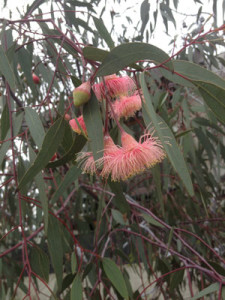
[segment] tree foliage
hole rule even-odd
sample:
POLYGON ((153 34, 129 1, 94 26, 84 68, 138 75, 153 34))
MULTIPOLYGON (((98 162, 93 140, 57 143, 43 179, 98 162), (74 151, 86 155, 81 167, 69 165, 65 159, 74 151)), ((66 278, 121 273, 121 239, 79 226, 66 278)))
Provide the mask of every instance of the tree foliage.
MULTIPOLYGON (((182 0, 142 1, 138 20, 132 20, 128 12, 135 7, 132 2, 124 14, 115 12, 100 0, 86 1, 35 1, 16 19, 1 18, 0 50, 1 100, 0 189, 0 299, 70 299, 166 299, 183 299, 188 296, 194 300, 209 295, 217 299, 225 298, 224 280, 225 272, 224 200, 225 120, 225 80, 221 75, 225 65, 224 56, 218 54, 224 51, 224 25, 219 24, 217 13, 219 1, 209 1, 214 15, 204 12, 202 2, 198 0, 192 1, 196 12, 191 15, 181 12, 182 0), (129 170, 133 171, 139 158, 132 159, 124 155, 123 131, 135 139, 139 146, 152 141, 158 144, 165 157, 159 157, 131 176, 129 170), (115 116, 115 101, 122 101, 124 95, 112 95, 108 81, 130 77, 126 82, 136 87, 131 96, 139 97, 141 109, 118 120, 115 116), (180 13, 183 17, 182 25, 186 32, 172 39, 167 52, 151 43, 151 39, 161 22, 167 35, 173 29, 181 26, 176 19, 180 13), (115 166, 109 161, 116 152, 124 158, 118 169, 120 177, 105 170, 102 161, 113 171, 115 166), (104 146, 106 133, 110 135, 117 147, 108 160, 104 146), (85 104, 78 107, 73 106, 73 90, 79 86, 78 93, 85 93, 85 104), (90 163, 91 175, 81 171, 87 157, 91 159, 90 163), (83 91, 80 85, 88 81, 92 87, 91 91, 83 91), (103 19, 110 13, 112 27, 108 28, 103 19), (100 100, 95 85, 100 86, 105 98, 100 100), (120 32, 115 28, 119 17, 123 20, 120 32), (50 283, 50 276, 54 277, 56 283, 53 288, 50 283), (86 127, 79 123, 81 114, 86 127), (74 125, 81 134, 74 133, 74 125), (73 127, 69 119, 74 119, 73 127), (44 293, 41 284, 45 287, 44 293)), ((112 3, 127 4, 124 0, 119 0, 112 3)))

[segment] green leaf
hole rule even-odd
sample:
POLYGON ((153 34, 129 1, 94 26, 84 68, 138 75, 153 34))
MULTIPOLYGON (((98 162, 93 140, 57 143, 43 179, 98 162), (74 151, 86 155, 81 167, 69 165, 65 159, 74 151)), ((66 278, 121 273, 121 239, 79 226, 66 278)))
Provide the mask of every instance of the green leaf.
POLYGON ((69 153, 68 152, 71 148, 73 144, 74 140, 73 138, 74 136, 73 129, 72 131, 71 127, 67 121, 65 123, 65 127, 63 139, 61 145, 61 149, 60 154, 62 150, 63 147, 64 152, 63 152, 65 156, 65 153, 69 153))
POLYGON ((79 274, 77 274, 73 281, 71 289, 71 293, 70 298, 72 300, 81 300, 83 299, 82 292, 82 283, 81 278, 79 274))
MULTIPOLYGON (((13 122, 13 135, 16 136, 17 136, 20 130, 22 123, 24 114, 22 113, 18 115, 17 115, 14 121, 13 122)), ((0 166, 1 166, 4 159, 7 151, 12 143, 10 139, 9 141, 4 142, 1 146, 0 151, 0 166)), ((5 138, 5 140, 7 140, 11 138, 11 132, 10 127, 5 138)))
POLYGON ((163 199, 161 184, 161 178, 160 169, 159 165, 154 166, 152 169, 151 169, 153 177, 154 183, 155 181, 156 189, 156 193, 158 202, 159 201, 161 208, 163 216, 165 216, 165 211, 163 199))
POLYGON ((151 60, 157 64, 160 64, 169 61, 164 65, 173 71, 173 65, 168 55, 163 51, 155 46, 149 44, 141 43, 125 43, 111 50, 109 54, 105 58, 102 64, 97 71, 96 76, 103 76, 112 74, 117 72, 123 69, 129 65, 138 61, 146 59, 151 60))
MULTIPOLYGON (((67 53, 71 54, 74 58, 77 58, 77 53, 75 49, 70 44, 69 45, 67 40, 64 41, 64 43, 62 43, 60 37, 61 35, 59 31, 52 29, 50 29, 46 23, 39 23, 39 25, 41 28, 44 34, 52 37, 51 40, 52 42, 57 44, 61 47, 65 49, 67 53)), ((64 68, 62 62, 60 61, 59 63, 59 67, 60 69, 64 68)), ((49 53, 50 52, 52 51, 48 49, 49 53)), ((54 46, 53 49, 55 49, 54 46)), ((55 55, 52 56, 55 57, 55 55)), ((47 71, 50 72, 50 70, 47 71)), ((53 51, 52 53, 54 53, 53 51)))
POLYGON ((62 236, 62 232, 61 230, 59 221, 57 219, 50 215, 49 217, 48 236, 47 235, 48 241, 48 246, 52 264, 55 272, 58 286, 58 290, 60 290, 62 286, 63 268, 63 255, 62 236))
POLYGON ((122 273, 115 263, 110 259, 108 258, 103 258, 102 262, 103 264, 103 268, 108 278, 119 293, 120 295, 126 299, 129 299, 128 293, 125 281, 123 277, 122 273))
POLYGON ((142 26, 141 29, 141 35, 143 36, 144 31, 147 24, 149 20, 150 8, 150 3, 149 5, 148 0, 144 0, 141 5, 140 11, 141 13, 142 26))
POLYGON ((158 227, 162 227, 163 228, 164 226, 152 217, 151 216, 146 214, 147 213, 143 213, 142 216, 146 221, 147 222, 153 225, 158 227))
POLYGON ((45 167, 52 157, 56 151, 63 138, 65 123, 63 122, 65 122, 64 118, 59 118, 50 128, 47 132, 43 141, 42 147, 39 152, 34 162, 24 175, 19 184, 18 189, 19 189, 30 181, 45 167))
MULTIPOLYGON (((44 223, 44 227, 46 235, 47 235, 48 225, 48 199, 46 195, 46 189, 44 180, 42 176, 41 172, 37 174, 34 179, 36 183, 37 187, 39 191, 39 198, 41 202, 43 213, 44 223)), ((30 147, 29 146, 30 160, 32 164, 34 162, 36 158, 36 154, 32 148, 30 147)))
POLYGON ((26 107, 25 110, 25 119, 29 129, 32 137, 35 143, 38 147, 40 149, 43 142, 43 141, 45 134, 44 128, 38 114, 31 108, 30 107, 26 107))
MULTIPOLYGON (((18 181, 20 181, 26 171, 27 167, 26 169, 26 161, 23 160, 22 156, 21 156, 17 159, 19 160, 17 164, 17 171, 18 181)), ((25 186, 20 190, 21 194, 26 195, 27 195, 28 191, 28 190, 27 186, 25 186)), ((22 209, 24 214, 28 213, 27 212, 27 203, 23 202, 22 203, 22 209)))
POLYGON ((95 95, 92 90, 91 98, 84 106, 83 111, 83 115, 87 130, 90 143, 94 158, 96 160, 102 157, 103 153, 103 127, 102 120, 98 103, 98 101, 95 95))
POLYGON ((113 218, 118 224, 122 225, 126 225, 127 223, 127 221, 126 223, 121 212, 120 212, 117 210, 113 209, 111 210, 113 218))
POLYGON ((25 20, 29 15, 33 13, 33 11, 37 9, 39 6, 45 2, 45 0, 40 0, 38 1, 34 0, 32 4, 28 6, 27 12, 26 13, 24 17, 25 20))
POLYGON ((169 6, 162 2, 161 4, 160 2, 160 9, 163 19, 164 17, 167 21, 171 21, 176 29, 176 22, 174 18, 171 10, 169 6))
POLYGON ((75 87, 77 87, 81 85, 82 83, 82 81, 75 76, 70 76, 71 79, 75 87))
MULTIPOLYGON (((72 274, 70 273, 66 275, 63 279, 62 285, 62 289, 61 289, 60 293, 63 293, 72 283, 75 277, 75 274, 72 274)), ((64 298, 64 300, 66 299, 68 298, 64 298)), ((69 297, 68 299, 70 299, 69 297)))
POLYGON ((194 128, 190 128, 192 129, 183 130, 185 131, 180 132, 177 134, 175 136, 176 139, 181 138, 181 137, 186 135, 194 130, 194 128))
POLYGON ((192 80, 200 80, 202 81, 211 83, 221 87, 222 88, 224 88, 225 84, 225 80, 224 80, 220 77, 214 73, 198 65, 187 61, 177 60, 173 60, 174 71, 192 80))
POLYGON ((33 271, 47 282, 48 282, 49 278, 49 274, 50 264, 49 259, 47 255, 42 249, 37 246, 33 246, 31 252, 31 257, 30 259, 31 267, 33 271))
POLYGON ((93 33, 94 35, 95 33, 95 32, 89 25, 88 27, 88 23, 85 21, 79 18, 76 18, 76 24, 73 25, 75 25, 83 27, 84 29, 88 31, 93 33))
POLYGON ((210 127, 215 129, 223 134, 225 134, 225 133, 222 129, 221 127, 220 127, 216 124, 209 120, 202 117, 195 117, 197 118, 193 119, 193 121, 202 126, 210 127))
MULTIPOLYGON (((75 56, 76 51, 67 44, 68 43, 63 43, 63 45, 59 38, 54 39, 54 38, 47 41, 51 43, 51 47, 48 46, 47 42, 43 44, 44 48, 49 56, 50 59, 54 66, 57 66, 57 68, 62 74, 60 75, 65 76, 66 76, 67 72, 63 63, 59 58, 58 60, 58 51, 56 47, 54 46, 54 42, 58 44, 62 45, 62 47, 66 49, 66 52, 68 52, 74 56, 75 56)), ((47 25, 46 23, 39 22, 39 25, 43 31, 44 34, 49 35, 60 35, 58 31, 56 30, 50 30, 47 25)))
POLYGON ((41 173, 40 173, 36 175, 35 179, 34 179, 38 188, 39 192, 39 198, 41 202, 43 212, 44 224, 45 233, 47 234, 48 226, 48 214, 49 216, 48 209, 48 199, 46 195, 46 188, 44 180, 41 173))
MULTIPOLYGON (((90 46, 88 46, 83 49, 83 53, 85 57, 85 58, 90 60, 103 62, 104 58, 111 52, 97 48, 90 46)), ((137 70, 142 70, 142 68, 136 64, 131 64, 128 66, 137 70)))
POLYGON ((90 10, 94 12, 92 3, 83 2, 74 0, 67 0, 67 2, 72 4, 73 5, 81 7, 87 7, 88 10, 90 11, 90 10))
POLYGON ((114 47, 114 43, 110 35, 101 18, 99 19, 95 17, 93 17, 94 22, 97 30, 100 35, 105 41, 109 48, 112 49, 114 47))
POLYGON ((37 91, 36 86, 33 81, 32 74, 32 59, 30 54, 24 47, 20 49, 17 54, 18 56, 18 60, 20 64, 26 78, 28 84, 32 90, 32 91, 35 97, 36 96, 38 95, 37 91))
POLYGON ((93 4, 91 2, 94 2, 95 1, 90 1, 90 2, 90 3, 79 1, 73 0, 68 0, 69 3, 70 1, 70 3, 75 5, 76 6, 85 7, 89 8, 87 9, 90 10, 94 12, 95 12, 93 8, 93 4))
POLYGON ((191 298, 190 300, 195 300, 199 299, 204 296, 210 294, 219 290, 219 283, 214 283, 212 284, 198 293, 198 294, 191 298))
POLYGON ((130 208, 123 193, 123 191, 121 183, 108 180, 108 184, 111 190, 115 195, 113 199, 113 202, 118 209, 119 209, 121 213, 128 213, 130 212, 130 208))
POLYGON ((8 59, 2 46, 0 44, 0 72, 5 78, 9 85, 12 90, 14 90, 16 86, 16 82, 13 70, 8 59))
POLYGON ((225 268, 217 263, 213 261, 208 261, 208 262, 217 272, 223 276, 225 276, 225 268))
POLYGON ((173 237, 174 227, 171 227, 169 234, 168 240, 166 254, 165 252, 165 257, 167 257, 169 250, 169 249, 171 245, 172 239, 173 237))
POLYGON ((158 116, 155 112, 153 107, 152 102, 145 80, 144 73, 142 73, 140 77, 140 81, 145 100, 143 104, 143 110, 144 120, 147 127, 152 122, 154 126, 158 136, 164 148, 173 167, 180 177, 190 196, 194 195, 193 185, 191 179, 186 163, 182 154, 176 142, 176 140, 172 132, 163 119, 158 116), (168 144, 169 141, 169 146, 168 144))
POLYGON ((0 126, 1 132, 1 140, 2 142, 5 138, 10 126, 9 113, 8 105, 6 103, 5 105, 2 112, 1 119, 1 128, 0 126))
POLYGON ((53 168, 58 167, 67 163, 74 159, 75 162, 76 155, 77 153, 81 151, 81 150, 84 146, 87 140, 84 136, 80 135, 77 135, 71 147, 67 153, 64 156, 57 160, 53 162, 48 163, 47 167, 49 168, 53 168))
POLYGON ((184 271, 186 270, 179 270, 177 271, 170 276, 170 283, 169 288, 171 291, 176 288, 178 287, 178 285, 182 282, 184 275, 184 271))
MULTIPOLYGON (((212 111, 214 113, 218 120, 225 124, 225 89, 212 83, 200 81, 193 81, 194 84, 198 87, 199 91, 207 105, 212 111)), ((225 86, 225 81, 224 83, 224 88, 225 86)))
POLYGON ((45 66, 42 62, 38 60, 39 64, 38 65, 38 70, 42 77, 43 82, 44 82, 50 86, 52 81, 53 75, 54 77, 54 72, 50 69, 45 66))
POLYGON ((54 204, 58 199, 73 182, 78 178, 81 173, 81 169, 78 168, 77 165, 73 165, 66 174, 63 181, 61 182, 51 199, 51 204, 54 204))
POLYGON ((73 252, 71 256, 71 270, 73 274, 76 272, 77 268, 77 260, 75 252, 73 252))
MULTIPOLYGON (((168 79, 168 80, 180 85, 187 87, 191 87, 193 88, 195 87, 190 80, 182 78, 182 77, 174 73, 169 70, 163 69, 165 68, 161 68, 159 69, 162 75, 163 76, 168 79)), ((174 64, 174 61, 173 62, 174 64)))
POLYGON ((102 49, 101 49, 90 46, 86 46, 83 50, 84 57, 87 59, 95 61, 100 61, 101 63, 104 59, 109 53, 110 52, 102 49))

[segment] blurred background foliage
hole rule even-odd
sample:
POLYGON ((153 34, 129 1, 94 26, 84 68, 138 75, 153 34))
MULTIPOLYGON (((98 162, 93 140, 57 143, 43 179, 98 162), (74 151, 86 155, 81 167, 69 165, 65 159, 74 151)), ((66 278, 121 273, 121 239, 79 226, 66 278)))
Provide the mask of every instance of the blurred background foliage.
MULTIPOLYGON (((183 12, 181 0, 141 1, 88 1, 62 0, 54 1, 36 0, 24 9, 17 8, 20 15, 18 19, 2 18, 0 38, 1 109, 0 182, 0 299, 63 299, 162 299, 199 299, 203 296, 213 299, 225 299, 224 281, 225 271, 224 265, 225 241, 224 226, 225 194, 225 151, 224 136, 225 130, 224 29, 221 17, 225 10, 224 1, 208 1, 209 11, 204 11, 203 1, 198 0, 192 1, 193 12, 183 12), (82 112, 72 105, 72 90, 90 78, 98 83, 97 71, 102 77, 112 71, 122 75, 127 74, 136 80, 142 88, 147 104, 135 116, 121 123, 126 130, 138 139, 148 125, 155 127, 159 138, 168 140, 167 157, 161 164, 123 183, 104 182, 97 176, 83 174, 75 162, 76 154, 87 146, 86 138, 73 133, 64 114, 73 118, 82 112), (154 48, 148 48, 157 29, 166 32, 169 39, 168 51, 162 52, 160 43, 154 48), (167 67, 151 63, 157 55, 162 63, 168 58, 167 67), (116 11, 111 8, 129 4, 125 11, 116 11), (131 275, 131 270, 140 281, 139 286, 135 285, 131 275), (173 37, 173 28, 182 28, 180 35, 173 37), (49 275, 56 277, 55 285, 50 287, 49 275), (110 15, 110 26, 103 21, 106 14, 110 15), (40 281, 46 285, 45 292, 40 289, 40 281), (117 62, 110 61, 116 51, 117 62), (39 83, 33 79, 32 74, 38 75, 39 83), (127 58, 129 52, 134 51, 133 57, 127 58), (175 21, 180 14, 182 23, 175 21), (137 42, 143 45, 141 51, 137 42), (51 159, 56 152, 56 160, 51 159)), ((96 122, 96 130, 101 130, 98 115, 104 121, 103 106, 94 106, 91 111, 89 102, 84 108, 96 122)), ((117 125, 113 120, 110 124, 111 137, 119 144, 120 140, 117 125)), ((9 6, 5 0, 4 7, 9 6)), ((103 141, 96 140, 97 145, 103 141)))

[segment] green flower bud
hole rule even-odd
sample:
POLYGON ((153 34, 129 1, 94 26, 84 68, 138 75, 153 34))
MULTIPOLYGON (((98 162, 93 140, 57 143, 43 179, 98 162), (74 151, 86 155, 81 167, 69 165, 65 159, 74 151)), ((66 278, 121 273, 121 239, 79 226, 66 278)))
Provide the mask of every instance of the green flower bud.
POLYGON ((84 104, 90 100, 91 94, 91 86, 89 81, 87 82, 85 82, 78 87, 74 89, 73 94, 73 100, 75 107, 78 107, 84 104))

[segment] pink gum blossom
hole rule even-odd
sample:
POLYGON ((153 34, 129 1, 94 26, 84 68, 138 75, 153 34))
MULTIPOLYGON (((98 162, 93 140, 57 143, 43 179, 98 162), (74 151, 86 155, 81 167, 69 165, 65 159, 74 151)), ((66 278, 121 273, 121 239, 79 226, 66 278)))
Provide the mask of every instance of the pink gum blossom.
POLYGON ((96 164, 93 157, 93 153, 91 152, 80 152, 78 155, 76 160, 81 167, 83 173, 87 173, 92 175, 96 174, 97 170, 96 168, 96 164))
POLYGON ((88 173, 92 175, 96 173, 98 169, 102 168, 100 175, 102 178, 107 179, 110 175, 112 181, 124 181, 131 177, 144 171, 149 168, 153 167, 157 163, 161 162, 165 157, 165 153, 159 140, 150 136, 150 134, 146 134, 141 137, 138 143, 132 136, 125 132, 122 132, 121 137, 122 147, 116 146, 111 137, 107 133, 104 137, 104 156, 95 162, 93 156, 91 152, 81 153, 78 156, 77 161, 80 162, 83 172, 88 173))
POLYGON ((107 175, 111 174, 111 179, 114 181, 124 181, 131 177, 140 173, 160 162, 164 159, 165 153, 162 148, 161 144, 158 140, 153 138, 148 134, 141 137, 140 142, 137 142, 132 136, 125 132, 123 132, 121 136, 122 148, 121 148, 113 154, 108 155, 104 155, 104 161, 106 161, 106 166, 102 169, 105 171, 100 174, 104 177, 107 175), (141 139, 145 140, 141 143, 141 139))
POLYGON ((162 150, 162 145, 160 141, 156 138, 152 137, 148 134, 143 135, 140 139, 138 143, 132 136, 125 132, 123 132, 121 138, 122 146, 124 150, 125 154, 125 156, 130 158, 129 159, 133 162, 133 170, 134 174, 137 173, 145 168, 149 168, 162 161, 165 157, 165 153, 163 149, 162 150), (142 142, 140 141, 145 140, 142 142))
POLYGON ((108 178, 108 177, 111 173, 112 180, 114 180, 114 169, 115 165, 114 165, 118 160, 119 157, 121 157, 123 151, 122 150, 120 147, 116 146, 109 134, 106 134, 104 137, 104 153, 103 157, 99 160, 99 165, 103 165, 103 167, 100 175, 104 178, 108 178))
MULTIPOLYGON (((136 112, 141 109, 142 105, 141 99, 139 95, 138 94, 134 94, 134 95, 126 97, 127 96, 124 96, 117 100, 111 105, 113 105, 113 109, 118 119, 122 118, 123 117, 126 119, 135 115, 135 111, 136 112)), ((113 118, 113 115, 111 111, 110 114, 111 118, 113 118)))
POLYGON ((112 74, 114 75, 105 76, 104 78, 105 82, 101 82, 98 84, 93 85, 93 90, 98 100, 101 101, 106 98, 106 92, 112 98, 125 95, 132 94, 136 88, 136 86, 133 80, 128 76, 120 77, 116 76, 116 74, 112 74))

